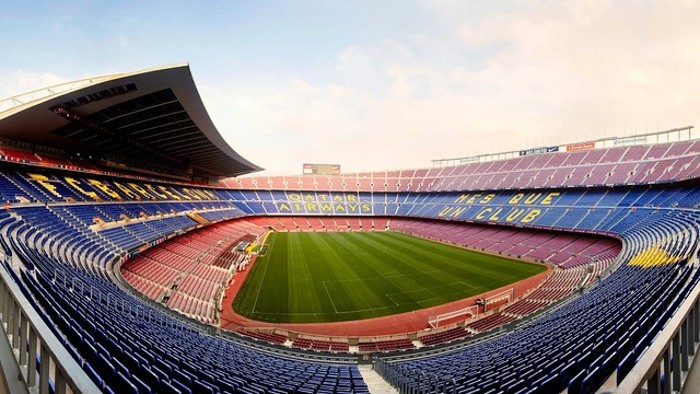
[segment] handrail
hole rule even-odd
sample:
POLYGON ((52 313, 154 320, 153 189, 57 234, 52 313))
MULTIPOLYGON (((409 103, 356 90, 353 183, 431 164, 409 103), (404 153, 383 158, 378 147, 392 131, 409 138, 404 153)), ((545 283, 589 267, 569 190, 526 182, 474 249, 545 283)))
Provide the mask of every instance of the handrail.
POLYGON ((637 134, 619 137, 617 136, 598 138, 593 140, 562 143, 550 143, 549 146, 543 146, 521 150, 506 151, 494 153, 486 153, 473 156, 433 159, 432 162, 432 168, 440 168, 471 163, 476 163, 519 158, 525 156, 524 152, 533 152, 529 154, 535 154, 571 151, 571 147, 583 144, 591 145, 584 150, 601 149, 605 149, 615 147, 626 147, 634 145, 641 145, 678 142, 690 141, 699 138, 693 135, 694 126, 690 125, 688 126, 675 128, 667 130, 637 134), (660 139, 661 136, 665 136, 665 141, 660 139), (680 133, 687 131, 687 136, 680 133), (653 141, 653 137, 656 137, 656 141, 653 141))
MULTIPOLYGON (((48 393, 52 384, 56 394, 65 394, 69 388, 73 393, 95 393, 100 391, 66 349, 25 296, 3 265, 0 265, 0 324, 13 352, 15 360, 20 370, 20 375, 13 378, 21 379, 30 392, 48 393)), ((13 376, 5 376, 9 381, 13 376)))
POLYGON ((700 340, 700 286, 696 286, 690 293, 679 309, 665 327, 658 335, 656 339, 619 385, 616 391, 622 393, 640 393, 645 385, 650 393, 671 392, 671 385, 674 392, 679 392, 685 383, 684 378, 694 360, 688 361, 690 357, 695 356, 695 346, 700 340))

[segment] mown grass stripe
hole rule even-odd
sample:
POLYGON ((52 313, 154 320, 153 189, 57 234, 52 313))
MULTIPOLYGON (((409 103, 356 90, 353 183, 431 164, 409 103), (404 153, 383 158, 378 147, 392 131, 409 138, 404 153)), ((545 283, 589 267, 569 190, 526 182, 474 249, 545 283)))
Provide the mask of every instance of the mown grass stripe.
POLYGON ((321 232, 315 233, 278 233, 270 235, 267 255, 259 257, 233 304, 234 309, 244 316, 263 321, 296 323, 345 321, 374 317, 420 309, 472 296, 545 271, 545 266, 515 261, 501 257, 483 254, 398 233, 386 232, 321 232))

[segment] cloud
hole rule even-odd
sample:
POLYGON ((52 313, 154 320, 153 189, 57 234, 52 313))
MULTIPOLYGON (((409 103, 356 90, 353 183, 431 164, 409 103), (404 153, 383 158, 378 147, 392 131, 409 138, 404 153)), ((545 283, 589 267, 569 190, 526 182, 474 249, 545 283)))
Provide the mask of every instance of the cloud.
POLYGON ((517 2, 501 9, 482 10, 479 20, 474 20, 469 3, 447 2, 428 7, 442 25, 430 31, 363 45, 352 45, 337 54, 334 78, 316 82, 313 75, 290 77, 287 84, 274 91, 261 94, 250 91, 229 101, 233 110, 247 114, 249 123, 262 137, 237 144, 273 173, 299 173, 302 161, 341 163, 347 171, 430 166, 430 159, 503 151, 614 135, 637 133, 692 124, 699 104, 700 73, 696 66, 700 60, 700 26, 691 19, 700 12, 698 3, 653 2, 637 3, 608 1, 588 2, 517 2))
MULTIPOLYGON (((6 71, 0 70, 0 111, 7 109, 9 103, 4 100, 8 98, 61 83, 67 80, 55 74, 46 72, 40 73, 24 70, 8 70, 6 71)), ((19 98, 24 101, 31 100, 33 96, 29 95, 19 98)))
POLYGON ((117 34, 114 40, 115 44, 121 49, 127 49, 129 42, 128 36, 124 33, 122 32, 117 34))

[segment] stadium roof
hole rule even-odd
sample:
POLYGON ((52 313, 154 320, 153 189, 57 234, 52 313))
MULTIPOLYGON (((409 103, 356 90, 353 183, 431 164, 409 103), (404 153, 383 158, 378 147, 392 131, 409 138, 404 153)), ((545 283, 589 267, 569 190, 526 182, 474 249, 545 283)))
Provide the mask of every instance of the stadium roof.
POLYGON ((108 159, 117 157, 136 162, 148 162, 194 175, 211 177, 234 176, 261 170, 261 168, 241 157, 224 140, 212 122, 202 102, 187 64, 176 65, 85 79, 53 86, 0 101, 0 137, 108 159))

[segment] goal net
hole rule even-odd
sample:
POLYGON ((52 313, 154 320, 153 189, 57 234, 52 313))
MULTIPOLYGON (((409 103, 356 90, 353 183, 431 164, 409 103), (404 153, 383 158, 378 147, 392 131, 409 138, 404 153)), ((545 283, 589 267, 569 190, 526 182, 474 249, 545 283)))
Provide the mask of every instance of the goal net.
POLYGON ((486 312, 492 308, 508 303, 512 301, 514 297, 514 288, 510 288, 498 293, 484 299, 483 306, 484 306, 483 311, 486 312))
POLYGON ((428 322, 432 328, 436 328, 440 326, 440 323, 454 319, 458 317, 465 316, 472 317, 478 315, 478 304, 455 311, 449 312, 430 317, 428 322))
POLYGON ((514 288, 510 288, 488 297, 478 300, 476 305, 430 317, 428 322, 432 328, 438 328, 440 324, 446 321, 451 321, 456 318, 464 316, 464 318, 476 316, 479 312, 479 306, 483 306, 483 312, 487 311, 491 308, 511 302, 514 297, 514 288))

